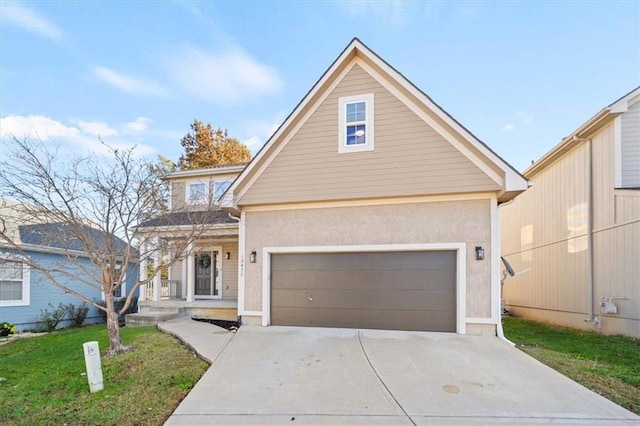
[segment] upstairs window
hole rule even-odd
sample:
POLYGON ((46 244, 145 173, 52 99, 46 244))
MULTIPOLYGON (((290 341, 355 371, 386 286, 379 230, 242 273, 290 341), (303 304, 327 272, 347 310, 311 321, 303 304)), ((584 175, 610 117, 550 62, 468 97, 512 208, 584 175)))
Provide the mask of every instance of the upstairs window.
POLYGON ((22 262, 11 259, 4 258, 0 258, 0 306, 28 306, 30 294, 29 272, 29 268, 22 262))
POLYGON ((192 204, 204 204, 208 203, 209 193, 206 183, 202 182, 196 182, 192 183, 187 183, 187 201, 192 204))
POLYGON ((339 98, 339 153, 352 152, 369 151, 374 149, 374 94, 366 94, 339 98))
POLYGON ((200 205, 213 204, 217 205, 220 198, 233 182, 230 180, 217 180, 215 181, 211 181, 207 183, 203 182, 188 182, 187 184, 186 199, 188 203, 200 205))

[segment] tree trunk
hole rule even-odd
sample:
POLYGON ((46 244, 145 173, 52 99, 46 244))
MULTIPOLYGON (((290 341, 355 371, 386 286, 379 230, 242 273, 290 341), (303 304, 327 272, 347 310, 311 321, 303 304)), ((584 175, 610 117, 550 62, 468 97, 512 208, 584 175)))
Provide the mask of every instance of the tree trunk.
POLYGON ((118 318, 119 316, 115 309, 113 294, 106 294, 105 296, 107 309, 106 322, 108 332, 109 344, 109 350, 105 353, 108 357, 123 353, 131 348, 123 345, 120 335, 118 318))

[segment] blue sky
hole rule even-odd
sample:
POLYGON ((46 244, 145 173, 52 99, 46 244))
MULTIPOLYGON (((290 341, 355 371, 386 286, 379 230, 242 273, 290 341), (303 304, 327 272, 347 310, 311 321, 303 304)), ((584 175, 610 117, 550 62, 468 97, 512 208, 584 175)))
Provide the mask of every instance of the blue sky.
POLYGON ((568 2, 402 2, 398 1, 306 2, 85 1, 0 1, 0 134, 22 137, 35 137, 79 151, 100 149, 97 136, 113 146, 137 145, 139 153, 153 159, 158 153, 176 161, 182 152, 180 140, 195 118, 229 130, 229 134, 248 144, 255 153, 353 37, 357 37, 413 82, 455 118, 520 171, 601 109, 640 84, 640 1, 568 2))

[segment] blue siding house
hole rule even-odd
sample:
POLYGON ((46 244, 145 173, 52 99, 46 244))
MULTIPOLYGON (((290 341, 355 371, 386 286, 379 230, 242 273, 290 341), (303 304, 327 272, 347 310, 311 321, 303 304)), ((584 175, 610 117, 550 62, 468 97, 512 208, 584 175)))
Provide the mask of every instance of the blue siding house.
MULTIPOLYGON (((71 303, 78 307, 83 301, 69 292, 75 291, 92 300, 102 300, 103 296, 99 284, 102 272, 97 266, 93 265, 85 253, 76 250, 80 248, 79 242, 64 238, 65 225, 57 223, 49 223, 40 225, 18 225, 14 227, 20 238, 22 252, 19 256, 15 249, 0 246, 0 322, 9 322, 14 324, 18 332, 38 329, 42 327, 41 318, 42 310, 46 309, 50 311, 61 303, 66 305, 71 303), (31 268, 21 260, 21 256, 27 256, 36 264, 51 273, 57 281, 67 287, 69 291, 54 285, 44 272, 31 268), (77 256, 72 259, 68 259, 69 249, 73 249, 77 256), (45 238, 54 234, 57 238, 45 238)), ((119 293, 125 297, 138 280, 138 265, 130 264, 126 273, 126 282, 119 293)), ((105 321, 97 308, 90 305, 86 324, 96 323, 105 321)), ((63 327, 71 325, 70 319, 66 318, 58 327, 63 327)), ((96 233, 96 237, 100 237, 100 231, 91 229, 96 233)), ((126 244, 121 240, 117 240, 118 245, 126 244)))

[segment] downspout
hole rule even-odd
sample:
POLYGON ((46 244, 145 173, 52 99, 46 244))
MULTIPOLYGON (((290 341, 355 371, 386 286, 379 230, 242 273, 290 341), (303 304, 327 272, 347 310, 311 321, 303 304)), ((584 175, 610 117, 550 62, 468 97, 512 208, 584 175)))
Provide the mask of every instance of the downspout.
POLYGON ((573 135, 573 140, 577 142, 587 142, 588 157, 587 172, 587 216, 587 263, 588 261, 587 269, 588 275, 587 279, 588 283, 588 300, 589 298, 588 309, 589 315, 585 322, 591 322, 598 326, 600 319, 595 317, 594 301, 595 287, 594 256, 594 239, 593 235, 594 223, 593 168, 593 143, 591 138, 580 138, 573 135))
MULTIPOLYGON (((502 310, 501 306, 502 302, 502 284, 500 287, 500 303, 498 308, 499 310, 499 320, 497 324, 496 332, 499 339, 505 342, 514 348, 517 345, 505 337, 503 329, 502 320, 502 310)), ((498 226, 501 226, 500 215, 500 208, 509 205, 513 203, 514 199, 512 199, 502 204, 498 204, 497 208, 498 216, 498 226)))

